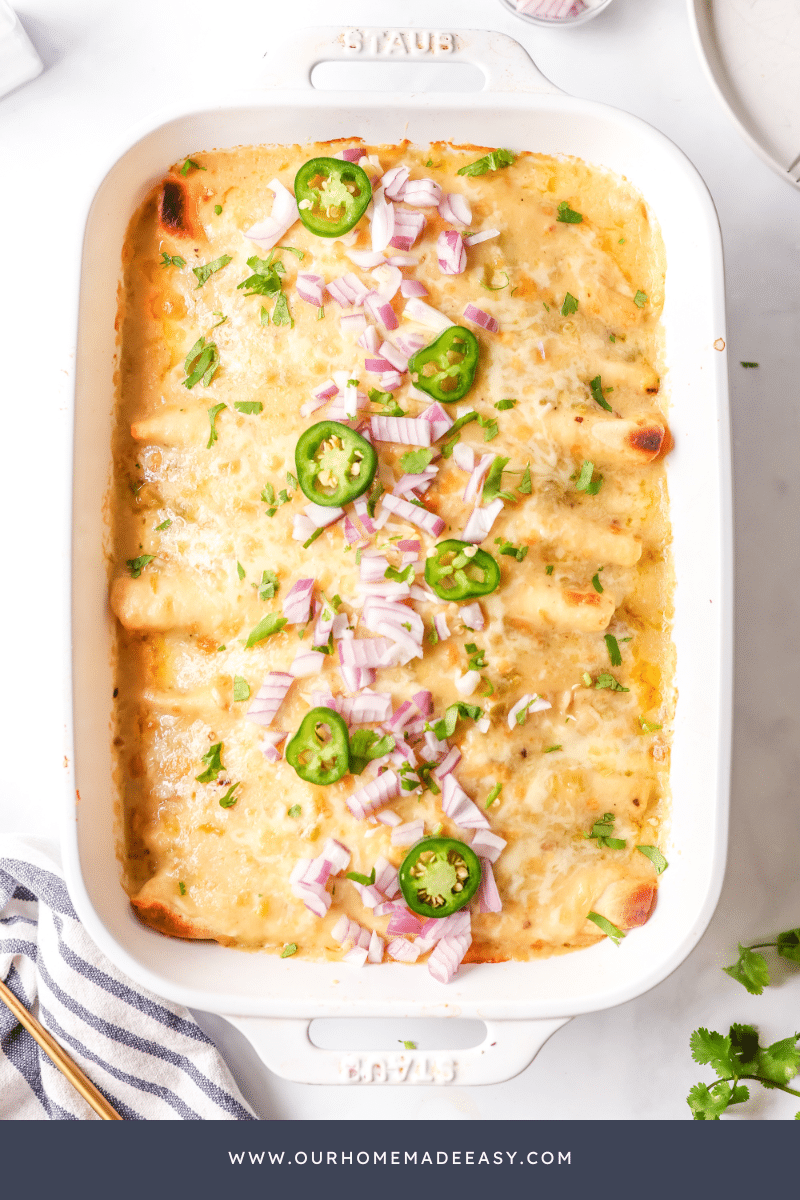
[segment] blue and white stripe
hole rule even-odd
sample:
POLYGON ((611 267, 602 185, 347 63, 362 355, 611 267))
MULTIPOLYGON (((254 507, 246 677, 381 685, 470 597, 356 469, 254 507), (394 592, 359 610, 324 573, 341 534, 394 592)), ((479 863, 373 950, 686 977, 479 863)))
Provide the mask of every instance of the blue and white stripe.
MULTIPOLYGON (((255 1120, 214 1046, 187 1011, 135 986, 102 955, 78 921, 56 860, 42 850, 18 839, 0 838, 0 977, 66 1050, 126 1120, 255 1120)), ((76 1120, 99 1119, 7 1009, 0 1002, 0 1120, 76 1120)))

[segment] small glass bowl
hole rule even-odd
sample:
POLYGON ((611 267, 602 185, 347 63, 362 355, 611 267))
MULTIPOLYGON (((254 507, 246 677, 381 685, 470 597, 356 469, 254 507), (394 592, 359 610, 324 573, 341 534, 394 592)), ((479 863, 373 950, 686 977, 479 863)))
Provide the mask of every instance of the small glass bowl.
POLYGON ((612 0, 602 0, 591 7, 587 7, 577 15, 558 18, 548 18, 518 11, 514 0, 500 0, 501 4, 516 17, 531 24, 541 27, 553 29, 564 27, 574 27, 590 20, 608 7, 612 0))

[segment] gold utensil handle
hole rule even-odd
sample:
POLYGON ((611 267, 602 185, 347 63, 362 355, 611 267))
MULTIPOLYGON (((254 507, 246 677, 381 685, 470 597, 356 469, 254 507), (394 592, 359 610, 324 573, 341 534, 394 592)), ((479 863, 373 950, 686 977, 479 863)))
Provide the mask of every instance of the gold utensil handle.
POLYGON ((0 981, 0 997, 20 1023, 30 1034, 56 1066, 100 1117, 105 1120, 124 1120, 49 1033, 29 1012, 5 984, 0 981))

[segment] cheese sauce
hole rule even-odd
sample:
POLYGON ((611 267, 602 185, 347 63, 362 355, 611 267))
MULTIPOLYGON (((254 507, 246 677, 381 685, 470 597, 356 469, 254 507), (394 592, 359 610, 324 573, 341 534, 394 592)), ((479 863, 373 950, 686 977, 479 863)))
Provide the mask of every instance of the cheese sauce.
MULTIPOLYGON (((500 235, 468 248, 465 272, 446 276, 437 265, 436 238, 449 224, 432 208, 403 275, 426 285, 426 303, 475 332, 481 348, 477 377, 469 395, 448 410, 452 418, 474 409, 482 419, 463 426, 459 444, 508 458, 501 485, 508 497, 481 547, 497 557, 502 583, 481 604, 485 629, 466 629, 457 603, 406 600, 425 622, 424 657, 379 671, 372 690, 391 693, 394 709, 422 688, 432 692, 434 719, 458 700, 482 706, 489 728, 463 717, 448 742, 462 751, 455 777, 507 844, 494 866, 503 912, 473 913, 469 961, 521 960, 591 944, 602 936, 589 911, 627 929, 648 919, 657 873, 636 845, 658 846, 668 797, 669 725, 673 710, 672 577, 664 452, 670 444, 661 374, 664 255, 658 228, 645 202, 624 180, 576 160, 521 153, 512 165, 471 178, 455 172, 487 152, 484 147, 365 147, 375 177, 399 164, 468 199, 472 232, 494 228, 500 235), (456 687, 474 655, 465 645, 478 647, 481 682, 466 698, 456 687), (617 850, 586 836, 605 813, 613 813, 617 850), (552 705, 509 725, 508 713, 532 692, 552 705), (500 332, 489 333, 461 316, 470 302, 497 320, 500 332), (435 615, 444 613, 450 637, 432 641, 435 615), (600 406, 589 382, 598 378, 609 412, 600 406), (557 220, 562 202, 583 220, 557 220)), ((248 648, 248 634, 300 578, 315 577, 315 599, 338 597, 359 638, 359 567, 337 521, 307 547, 292 538, 293 521, 308 502, 291 478, 299 434, 329 410, 300 416, 312 390, 343 369, 365 391, 380 384, 364 368, 365 351, 340 327, 341 308, 327 297, 322 315, 295 291, 298 270, 333 279, 351 271, 370 289, 377 283, 346 251, 371 248, 369 217, 360 220, 354 247, 312 235, 298 220, 281 239, 275 255, 293 326, 269 321, 275 297, 244 294, 248 257, 268 257, 242 233, 271 212, 270 179, 289 188, 304 161, 354 145, 353 140, 321 145, 240 148, 196 155, 183 175, 180 163, 134 215, 124 247, 110 564, 112 608, 118 619, 117 746, 125 885, 141 917, 165 931, 275 952, 292 943, 301 958, 340 958, 331 930, 343 914, 384 936, 388 920, 365 907, 354 884, 337 874, 328 915, 316 918, 292 892, 289 877, 296 860, 315 857, 330 836, 352 851, 350 869, 368 875, 380 854, 398 867, 408 848, 391 845, 391 828, 352 816, 345 799, 376 774, 372 768, 323 788, 303 782, 284 759, 270 764, 261 749, 263 730, 244 716, 269 671, 287 671, 299 650, 311 650, 313 626, 291 626, 248 648), (186 355, 201 336, 218 348, 219 368, 207 386, 184 387, 186 355), (198 782, 208 750, 220 742, 222 768, 215 781, 198 782), (278 594, 261 599, 264 571, 278 575, 278 594), (230 255, 201 285, 192 270, 230 255), (258 413, 236 410, 241 402, 264 406, 258 413), (236 783, 231 808, 218 803, 236 783)), ((440 538, 460 537, 473 507, 462 499, 469 477, 452 455, 433 459, 439 470, 422 503, 446 523, 440 538)), ((294 733, 317 693, 346 694, 335 655, 327 655, 320 675, 296 680, 270 727, 294 733)), ((404 822, 423 818, 425 831, 469 839, 443 814, 440 795, 417 789, 388 803, 404 822)), ((398 536, 421 541, 417 585, 435 539, 393 516, 370 541, 399 569, 398 536)), ((377 441, 380 480, 390 493, 409 447, 377 441)), ((429 407, 405 375, 393 395, 409 417, 429 407)), ((400 292, 392 301, 402 333, 438 334, 404 317, 400 292)))

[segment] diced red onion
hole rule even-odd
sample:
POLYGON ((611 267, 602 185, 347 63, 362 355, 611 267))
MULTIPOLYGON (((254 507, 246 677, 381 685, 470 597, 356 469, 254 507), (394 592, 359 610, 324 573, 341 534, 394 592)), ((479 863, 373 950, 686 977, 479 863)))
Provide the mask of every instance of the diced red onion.
POLYGON ((420 616, 412 609, 400 602, 384 600, 374 596, 368 596, 365 601, 362 613, 362 624, 372 632, 377 632, 377 626, 382 621, 389 621, 398 625, 409 624, 420 642, 424 633, 424 625, 420 616))
POLYGON ((453 916, 466 918, 458 932, 449 933, 439 939, 428 961, 428 969, 431 976, 439 983, 447 984, 456 973, 472 941, 470 915, 463 910, 453 916))
POLYGON ((452 193, 443 196, 438 206, 439 215, 448 222, 465 226, 470 226, 472 219, 471 208, 463 195, 456 193, 452 193))
POLYGON ((401 539, 396 544, 396 548, 400 551, 404 553, 408 552, 417 555, 421 552, 421 542, 417 539, 401 539))
MULTIPOLYGON (((406 252, 410 250, 424 231, 427 223, 425 216, 420 212, 395 208, 395 222, 394 233, 390 244, 395 248, 406 252)), ((399 266, 400 264, 393 263, 390 265, 399 266)))
POLYGON ((328 507, 311 502, 304 506, 304 512, 312 524, 315 529, 324 528, 336 522, 344 516, 344 509, 339 507, 328 507))
POLYGON ((452 774, 448 774, 443 777, 442 786, 442 809, 460 828, 489 828, 489 823, 486 817, 462 789, 452 774))
POLYGON ((315 581, 313 577, 299 580, 294 584, 283 600, 282 608, 283 614, 291 625, 309 621, 311 600, 315 581))
POLYGON ((342 611, 335 616, 331 632, 335 639, 342 637, 349 624, 349 619, 347 613, 342 611))
POLYGON ((307 677, 319 673, 323 669, 326 656, 323 652, 309 651, 297 655, 290 666, 289 670, 291 674, 297 678, 307 677))
POLYGON ((456 465, 461 469, 467 472, 473 472, 475 468, 475 456, 472 447, 462 442, 457 442, 453 449, 452 457, 456 465))
POLYGON ((367 598, 371 597, 391 601, 410 596, 410 586, 406 583, 386 580, 376 584, 358 584, 358 590, 361 595, 367 598))
POLYGON ((377 353, 381 340, 380 336, 374 325, 368 325, 361 337, 360 336, 357 343, 369 352, 373 354, 377 353))
POLYGON ((387 927, 387 934, 401 934, 408 933, 416 935, 420 933, 422 926, 421 920, 403 904, 397 904, 387 927))
POLYGON ((375 582, 384 578, 386 570, 389 568, 389 560, 382 555, 376 554, 370 555, 364 553, 359 567, 360 579, 364 582, 375 582))
POLYGON ((352 880, 350 881, 359 893, 361 900, 365 907, 373 908, 384 901, 384 897, 378 888, 374 885, 364 885, 352 880))
POLYGON ((482 542, 489 534, 496 518, 503 509, 503 501, 499 497, 483 508, 476 507, 473 511, 462 534, 463 540, 476 544, 482 542))
POLYGON ((447 624, 445 613, 435 613, 433 621, 436 632, 440 640, 446 640, 452 635, 447 624))
POLYGON ((340 315, 340 329, 354 340, 366 331, 367 325, 366 316, 362 313, 351 313, 340 315))
POLYGON ((351 856, 351 850, 337 840, 329 837, 327 838, 320 855, 331 864, 331 874, 338 874, 346 870, 350 862, 351 856))
POLYGON ((363 820, 370 814, 390 801, 400 793, 401 787, 398 775, 393 770, 388 770, 374 780, 359 789, 348 797, 346 802, 350 810, 357 819, 363 820))
POLYGON ((464 240, 466 245, 470 247, 499 236, 500 231, 496 229, 487 229, 466 236, 464 240))
POLYGON ((262 752, 267 760, 272 763, 276 763, 280 761, 282 756, 280 752, 277 748, 278 744, 287 737, 287 733, 283 731, 264 730, 263 736, 260 745, 262 752))
POLYGON ((421 933, 417 940, 421 953, 428 951, 443 938, 456 935, 471 927, 470 915, 467 909, 462 910, 444 918, 430 918, 423 923, 421 933))
POLYGON ((437 207, 441 199, 442 191, 440 186, 435 180, 428 178, 423 178, 416 180, 408 180, 405 185, 403 193, 403 202, 408 205, 416 207, 437 207))
POLYGON ((393 494, 400 496, 417 493, 421 496, 428 489, 438 473, 438 468, 430 465, 424 472, 411 475, 407 474, 402 476, 395 484, 392 489, 393 494))
POLYGON ((397 417, 378 415, 372 415, 370 419, 370 428, 372 436, 376 441, 392 442, 423 447, 429 447, 431 443, 431 424, 419 418, 397 417))
POLYGON ((278 179, 273 179, 267 186, 275 194, 271 214, 245 231, 245 236, 258 243, 262 250, 269 249, 276 245, 288 230, 299 218, 299 213, 294 195, 286 189, 278 179))
POLYGON ((444 230, 439 235, 437 241, 437 259, 439 267, 443 274, 453 275, 463 273, 466 268, 467 258, 466 252, 461 234, 454 230, 444 230))
POLYGON ((365 296, 364 304, 377 323, 387 330, 397 329, 399 322, 390 303, 381 297, 378 292, 374 291, 365 296))
POLYGON ((544 711, 551 708, 553 704, 534 693, 525 693, 520 699, 512 708, 508 713, 507 720, 509 728, 513 730, 517 723, 517 715, 526 709, 526 715, 540 711, 544 711))
POLYGON ((422 716, 430 717, 433 710, 433 702, 432 693, 426 689, 422 689, 412 695, 412 701, 422 716))
POLYGON ((380 355, 389 362, 394 369, 402 373, 407 370, 408 362, 408 356, 387 340, 382 342, 379 351, 380 355))
POLYGON ((355 946, 342 956, 342 961, 357 967, 362 967, 366 964, 368 957, 368 949, 359 946, 355 946))
POLYGON ((462 621, 469 629, 477 631, 482 631, 484 627, 484 617, 480 605, 477 601, 467 605, 461 606, 459 614, 462 621))
POLYGON ((412 297, 406 302, 403 312, 403 316, 438 332, 442 331, 455 324, 450 318, 418 298, 412 297))
POLYGON ((309 273, 298 273, 296 280, 296 289, 299 297, 303 300, 317 308, 321 307, 324 303, 325 280, 321 275, 309 273))
POLYGON ((456 747, 452 747, 448 751, 445 757, 434 770, 433 773, 439 781, 450 774, 457 765, 461 758, 461 751, 456 747))
POLYGON ((375 251, 348 249, 346 252, 349 258, 362 269, 370 269, 384 263, 386 260, 383 254, 375 251))
POLYGON ((363 148, 359 147, 344 148, 340 153, 343 160, 358 163, 363 156, 363 148))
POLYGON ((371 963, 381 963, 383 958, 384 946, 384 940, 373 930, 370 936, 370 943, 368 949, 368 961, 371 963))
POLYGON ((334 300, 342 307, 347 307, 354 302, 342 278, 332 279, 326 286, 329 293, 334 300))
POLYGON ((421 818, 396 826, 391 833, 391 841, 392 845, 401 846, 411 846, 423 838, 424 834, 424 822, 421 818))
POLYGON ((293 526, 292 537, 294 541, 305 542, 315 531, 316 527, 310 519, 304 514, 300 513, 296 513, 293 518, 293 526))
POLYGON ((387 650, 382 659, 381 665, 404 665, 416 657, 422 658, 423 654, 420 643, 413 635, 403 628, 386 620, 377 622, 377 632, 391 639, 394 644, 391 650, 387 650))
POLYGON ((438 537, 446 525, 444 520, 432 513, 399 497, 384 493, 381 498, 380 504, 390 512, 404 520, 422 529, 433 537, 438 537))
POLYGON ((402 823, 402 818, 392 810, 384 810, 377 814, 376 818, 379 822, 388 826, 393 827, 401 823, 402 823))
POLYGON ((392 364, 387 360, 381 357, 369 357, 365 359, 364 367, 367 371, 374 374, 382 374, 383 372, 392 370, 392 364))
POLYGON ((470 846, 478 856, 491 862, 495 862, 507 844, 506 840, 488 830, 479 829, 475 833, 470 846))
POLYGON ((342 945, 349 941, 354 944, 358 944, 362 931, 362 927, 356 922, 343 914, 331 929, 331 936, 333 940, 342 945))
POLYGON ((396 961, 407 963, 415 962, 418 957, 420 952, 414 943, 408 941, 404 938, 399 937, 393 939, 386 948, 387 955, 396 961))
POLYGON ((394 298, 402 282, 402 274, 398 268, 387 263, 377 267, 371 272, 378 285, 378 293, 384 300, 389 301, 394 298))
POLYGON ((453 425, 453 420, 440 404, 437 402, 431 405, 420 414, 419 418, 430 422, 432 426, 432 440, 435 441, 444 435, 453 425))
POLYGON ((386 637, 364 638, 341 639, 337 644, 339 659, 343 665, 352 667, 365 668, 378 667, 383 665, 383 659, 387 652, 394 649, 393 643, 386 637))
POLYGON ((312 396, 325 401, 332 399, 338 392, 338 386, 334 380, 330 379, 312 390, 312 396))
POLYGON ((457 675, 455 679, 456 690, 463 696, 468 696, 473 694, 481 679, 480 672, 474 669, 466 671, 463 675, 457 675))
POLYGON ((395 390, 401 386, 403 381, 401 374, 393 369, 393 370, 382 374, 379 379, 380 387, 382 391, 390 392, 395 390))
POLYGON ((464 491, 463 497, 464 503, 475 503, 479 500, 482 487, 490 467, 496 456, 492 451, 483 455, 477 465, 473 469, 464 491))
POLYGON ((390 265, 400 267, 417 266, 419 261, 416 256, 409 254, 396 254, 388 257, 387 261, 390 265))
POLYGON ((342 277, 350 292, 354 297, 353 303, 361 305, 370 290, 353 272, 348 272, 342 277))
POLYGON ((367 534, 372 535, 375 531, 375 525, 369 514, 367 501, 363 496, 356 499, 354 503, 354 508, 356 515, 367 534))
POLYGON ((362 535, 347 514, 346 514, 344 524, 344 534, 346 542, 351 545, 362 540, 362 535))
POLYGON ((294 676, 283 672, 271 672, 265 679, 246 714, 246 719, 257 724, 264 726, 270 725, 294 680, 294 676))
POLYGON ((372 250, 381 253, 386 250, 394 234, 395 226, 395 212, 394 205, 385 199, 384 189, 380 187, 373 192, 373 205, 371 230, 372 250))
POLYGON ((486 858, 481 858, 482 876, 477 895, 477 904, 479 913, 494 913, 502 911, 503 905, 495 880, 491 862, 486 858))
POLYGON ((306 417, 328 402, 324 399, 317 399, 303 403, 299 411, 301 416, 306 417))
POLYGON ((495 333, 499 331, 499 324, 495 318, 476 306, 470 303, 464 309, 463 316, 468 320, 478 325, 489 332, 495 333))
POLYGON ((391 898, 399 893, 398 873, 394 866, 384 856, 379 856, 374 862, 375 878, 374 886, 387 897, 391 898))
POLYGON ((404 279, 400 286, 401 295, 406 298, 428 296, 428 291, 420 281, 412 279, 404 279))
POLYGON ((384 174, 380 181, 380 185, 384 190, 386 196, 391 200, 398 201, 402 199, 402 195, 405 184, 409 177, 410 173, 409 168, 403 165, 391 169, 384 174))

